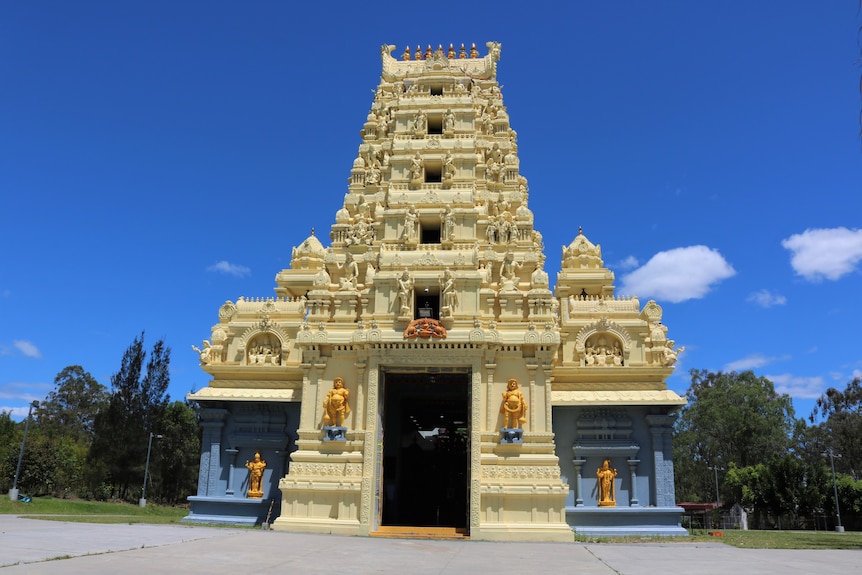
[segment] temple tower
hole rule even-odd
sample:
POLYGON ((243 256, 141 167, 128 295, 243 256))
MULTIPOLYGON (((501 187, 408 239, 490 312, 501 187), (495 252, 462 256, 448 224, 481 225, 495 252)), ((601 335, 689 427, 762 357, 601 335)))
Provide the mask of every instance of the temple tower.
POLYGON ((293 250, 291 267, 276 274, 276 297, 225 303, 200 358, 212 378, 209 387, 189 396, 200 403, 205 435, 198 495, 193 498, 190 519, 232 522, 230 517, 259 522, 268 508, 273 529, 365 535, 398 531, 461 534, 475 539, 571 541, 580 520, 586 533, 613 533, 626 527, 675 535, 680 510, 674 506, 669 432, 673 409, 685 402, 664 387, 677 353, 661 322, 661 308, 652 301, 641 312, 638 299, 614 297, 613 274, 602 265, 600 249, 579 233, 566 249, 554 294, 550 289, 541 234, 534 229, 527 180, 521 173, 516 134, 511 127, 496 75, 501 45, 489 41, 484 57, 474 47, 405 50, 400 61, 392 56, 394 46, 381 47, 382 73, 348 178, 347 190, 324 247, 314 232, 293 250), (239 464, 258 451, 267 462, 259 499, 238 487, 248 472, 239 464), (588 490, 585 469, 595 474, 605 460, 620 467, 605 485, 616 488, 604 499, 588 490), (647 518, 648 507, 665 509, 647 518))

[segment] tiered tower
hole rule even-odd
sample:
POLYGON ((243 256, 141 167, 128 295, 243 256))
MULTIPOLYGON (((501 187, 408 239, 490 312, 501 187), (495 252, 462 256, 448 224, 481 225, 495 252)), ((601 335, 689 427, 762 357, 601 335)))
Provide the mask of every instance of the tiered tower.
POLYGON ((501 46, 491 41, 481 59, 476 49, 406 49, 400 62, 392 56, 393 46, 382 46, 382 74, 351 170, 343 206, 335 215, 327 249, 313 233, 292 252, 291 268, 276 274, 276 299, 227 301, 200 358, 213 378, 209 386, 190 397, 199 402, 205 431, 199 495, 192 498, 192 520, 262 519, 267 499, 277 502, 274 529, 366 535, 390 530, 448 528, 476 539, 570 540, 578 519, 595 534, 623 526, 677 522, 668 432, 674 408, 685 402, 664 387, 676 354, 661 322, 661 309, 652 301, 641 312, 637 299, 613 296, 613 274, 603 266, 600 250, 580 233, 565 250, 555 293, 550 292, 541 233, 534 229, 527 181, 520 171, 517 143, 495 74, 501 46), (584 473, 607 459, 626 467, 613 497, 638 513, 600 508, 584 483, 584 473), (269 449, 264 498, 251 502, 237 486, 245 454, 269 449), (665 507, 662 520, 644 519, 644 508, 665 507), (642 445, 654 454, 645 464, 637 457, 642 445))

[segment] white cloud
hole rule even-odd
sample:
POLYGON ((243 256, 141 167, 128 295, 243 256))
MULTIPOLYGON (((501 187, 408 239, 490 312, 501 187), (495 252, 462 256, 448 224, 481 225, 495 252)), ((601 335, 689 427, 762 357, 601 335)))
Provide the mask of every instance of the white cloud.
POLYGON ((727 363, 722 369, 722 371, 734 371, 738 372, 743 371, 757 369, 775 362, 788 360, 792 358, 788 355, 777 357, 764 355, 759 353, 755 353, 740 359, 727 363))
POLYGON ((862 229, 851 230, 844 227, 827 229, 809 229, 800 234, 795 234, 782 241, 782 246, 792 252, 791 265, 796 273, 811 281, 819 281, 823 279, 836 280, 855 270, 857 265, 862 259, 862 229))
POLYGON ((776 392, 780 394, 787 394, 793 398, 806 399, 816 399, 820 397, 826 389, 826 385, 824 380, 821 376, 807 377, 797 377, 790 374, 782 374, 778 375, 766 375, 765 377, 774 383, 776 392))
POLYGON ((720 281, 733 276, 736 272, 718 251, 702 245, 698 245, 673 249, 655 254, 645 265, 622 277, 622 293, 665 300, 675 303, 704 297, 713 285, 720 281))
POLYGON ((624 270, 636 268, 640 264, 636 257, 630 255, 618 263, 615 267, 619 269, 624 270))
POLYGON ((20 352, 25 356, 37 359, 42 357, 41 353, 37 347, 32 343, 28 341, 24 340, 13 340, 13 346, 20 352))
POLYGON ((762 289, 749 295, 746 301, 754 303, 762 307, 767 308, 777 305, 782 305, 786 304, 787 300, 785 296, 775 293, 773 293, 766 289, 762 289))
POLYGON ((244 277, 250 274, 250 268, 228 262, 223 260, 207 268, 207 271, 223 273, 237 277, 244 277))

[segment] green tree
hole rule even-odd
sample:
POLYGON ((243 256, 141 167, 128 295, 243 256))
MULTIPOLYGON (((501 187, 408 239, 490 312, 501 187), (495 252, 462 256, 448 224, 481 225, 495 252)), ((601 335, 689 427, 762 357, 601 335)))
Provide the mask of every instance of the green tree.
POLYGON ((108 406, 109 391, 79 365, 72 365, 64 368, 54 379, 55 389, 51 391, 35 411, 40 429, 48 434, 69 436, 77 440, 85 441, 88 445, 92 438, 95 417, 108 406))
POLYGON ((188 496, 196 492, 197 486, 200 451, 200 431, 194 410, 187 403, 176 401, 168 405, 159 426, 160 432, 163 437, 153 449, 154 458, 151 464, 154 485, 148 486, 148 493, 152 493, 157 500, 170 504, 184 502, 188 496))
MULTIPOLYGON (((793 445, 793 438, 805 424, 795 419, 791 397, 776 392, 772 382, 749 371, 724 373, 713 373, 702 370, 691 370, 692 383, 686 394, 688 403, 682 410, 676 424, 674 443, 674 461, 678 500, 703 501, 714 501, 714 473, 709 467, 725 468, 719 472, 724 474, 732 463, 739 469, 767 463, 785 454, 793 445)), ((724 489, 722 499, 726 500, 730 492, 724 489)))
POLYGON ((0 493, 6 493, 12 486, 14 478, 15 468, 17 464, 18 447, 20 444, 20 439, 18 435, 15 422, 11 418, 11 411, 0 410, 0 493), (14 451, 14 461, 11 457, 14 451))
POLYGON ((133 499, 139 496, 136 487, 142 485, 149 432, 158 433, 157 426, 162 420, 168 401, 170 350, 161 339, 155 343, 144 368, 146 357, 144 349, 144 332, 141 333, 124 353, 119 371, 111 377, 111 396, 107 408, 96 416, 94 428, 94 438, 88 458, 91 471, 89 482, 92 488, 99 489, 102 484, 111 485, 113 492, 122 499, 133 499))
POLYGON ((855 480, 859 480, 862 475, 862 416, 862 380, 856 378, 849 383, 843 391, 831 387, 818 399, 809 419, 812 423, 817 423, 813 437, 811 450, 814 457, 821 456, 826 450, 831 449, 839 456, 835 460, 836 472, 849 474, 855 480))

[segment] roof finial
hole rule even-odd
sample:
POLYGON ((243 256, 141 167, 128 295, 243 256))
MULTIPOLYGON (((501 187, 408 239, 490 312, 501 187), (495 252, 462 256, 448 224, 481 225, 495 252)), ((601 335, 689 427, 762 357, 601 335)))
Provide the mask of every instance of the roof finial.
POLYGON ((428 44, 424 57, 426 59, 430 59, 432 56, 432 49, 430 44, 428 44))
POLYGON ((409 46, 409 45, 405 47, 405 50, 402 56, 402 60, 406 61, 410 60, 411 56, 411 52, 409 46))
POLYGON ((414 59, 416 60, 420 60, 421 58, 421 48, 418 44, 416 50, 414 54, 414 59))
POLYGON ((311 236, 314 236, 315 235, 315 231, 313 227, 311 229, 311 236))
POLYGON ((583 231, 581 226, 579 226, 579 235, 583 235, 583 231))
POLYGON ((470 51, 470 58, 477 58, 478 56, 478 51, 474 42, 472 45, 470 51))
POLYGON ((465 46, 462 42, 460 47, 459 54, 459 58, 464 60, 467 56, 465 46))
POLYGON ((456 55, 456 53, 452 43, 450 43, 450 44, 447 55, 448 59, 455 59, 456 55))

